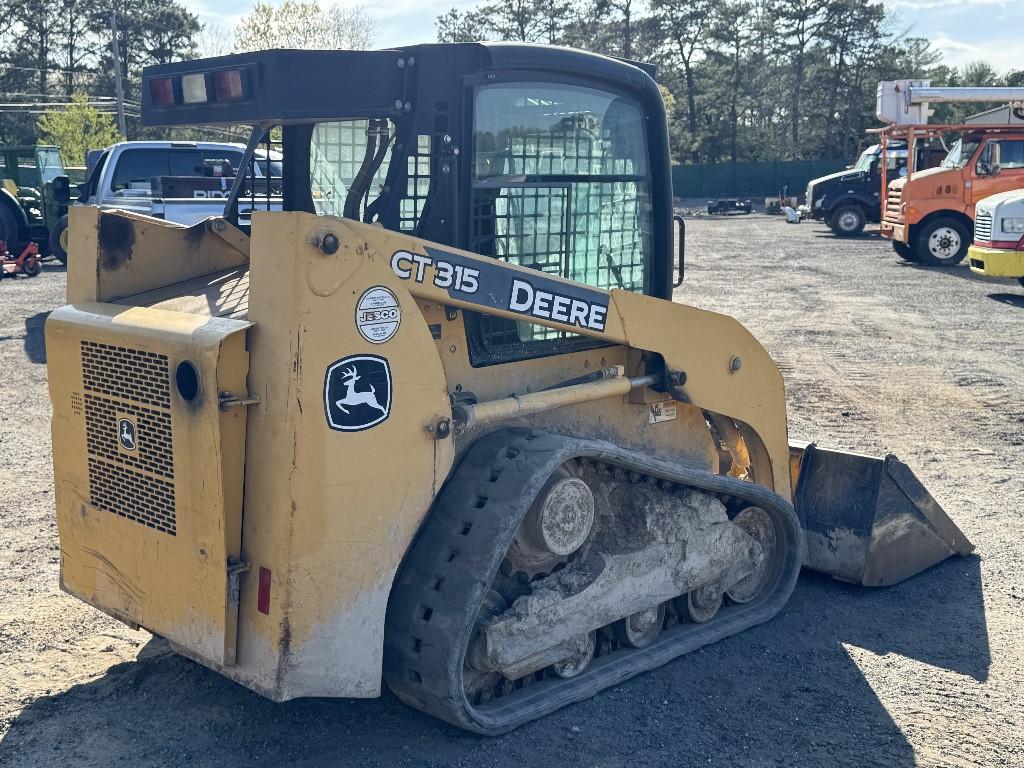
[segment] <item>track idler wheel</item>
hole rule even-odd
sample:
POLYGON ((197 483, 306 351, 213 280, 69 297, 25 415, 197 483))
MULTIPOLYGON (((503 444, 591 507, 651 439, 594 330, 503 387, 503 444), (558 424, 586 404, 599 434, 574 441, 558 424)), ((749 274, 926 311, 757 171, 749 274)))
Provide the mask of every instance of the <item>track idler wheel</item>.
POLYGON ((725 594, 734 603, 742 604, 749 602, 759 595, 770 580, 772 565, 777 553, 777 541, 775 528, 770 517, 766 511, 756 506, 752 506, 744 509, 733 518, 732 522, 738 526, 756 542, 761 551, 759 555, 752 558, 754 565, 753 572, 728 588, 725 594))

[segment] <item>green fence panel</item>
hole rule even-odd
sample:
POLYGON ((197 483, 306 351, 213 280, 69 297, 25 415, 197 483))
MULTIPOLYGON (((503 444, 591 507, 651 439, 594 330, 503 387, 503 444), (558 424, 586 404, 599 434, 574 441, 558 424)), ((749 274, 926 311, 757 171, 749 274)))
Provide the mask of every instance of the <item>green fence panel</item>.
POLYGON ((675 165, 672 169, 673 188, 675 196, 684 198, 753 197, 775 196, 782 187, 788 184, 790 195, 802 196, 810 180, 846 168, 849 161, 843 158, 821 160, 675 165))

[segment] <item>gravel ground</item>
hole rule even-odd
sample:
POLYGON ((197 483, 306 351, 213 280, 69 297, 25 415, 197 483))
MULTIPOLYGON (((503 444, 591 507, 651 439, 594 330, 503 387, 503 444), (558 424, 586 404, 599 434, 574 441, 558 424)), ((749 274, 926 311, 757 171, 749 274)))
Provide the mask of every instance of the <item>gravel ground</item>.
POLYGON ((876 232, 841 242, 817 224, 786 225, 778 218, 754 216, 689 221, 687 281, 677 299, 739 317, 771 350, 787 379, 792 436, 868 453, 894 452, 909 463, 977 547, 977 555, 951 560, 898 587, 868 591, 804 573, 787 608, 774 621, 714 645, 501 738, 486 740, 449 728, 402 706, 390 695, 367 701, 306 700, 277 705, 169 652, 163 642, 130 630, 58 591, 58 539, 53 516, 43 323, 47 312, 62 303, 66 275, 54 264, 36 279, 0 282, 0 370, 7 394, 0 417, 0 766, 300 766, 356 765, 587 766, 1016 766, 1024 765, 1024 579, 1022 575, 1024 467, 1024 292, 1016 283, 981 280, 964 267, 932 271, 899 262, 876 232))

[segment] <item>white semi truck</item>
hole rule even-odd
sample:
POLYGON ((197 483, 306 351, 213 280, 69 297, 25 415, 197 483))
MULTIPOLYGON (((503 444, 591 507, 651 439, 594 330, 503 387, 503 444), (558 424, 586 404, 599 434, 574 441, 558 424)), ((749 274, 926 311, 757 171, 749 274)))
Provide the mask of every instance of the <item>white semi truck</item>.
POLYGON ((979 201, 975 207, 974 240, 968 251, 969 266, 973 272, 991 277, 1016 277, 1024 286, 1024 189, 1016 189, 993 195, 979 201))

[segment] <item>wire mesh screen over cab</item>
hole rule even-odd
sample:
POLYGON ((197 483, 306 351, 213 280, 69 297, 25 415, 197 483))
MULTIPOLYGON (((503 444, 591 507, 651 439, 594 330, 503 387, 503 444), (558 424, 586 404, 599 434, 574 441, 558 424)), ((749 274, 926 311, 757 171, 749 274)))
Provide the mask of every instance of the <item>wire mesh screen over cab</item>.
MULTIPOLYGON (((469 247, 475 252, 601 288, 646 291, 653 232, 649 168, 644 115, 639 105, 629 98, 583 86, 537 82, 488 84, 477 91, 474 113, 471 233, 469 247)), ((593 343, 567 333, 524 322, 481 316, 476 319, 477 364, 551 354, 579 344, 593 343)))
MULTIPOLYGON (((396 127, 392 120, 373 121, 376 127, 367 118, 319 123, 314 127, 310 142, 310 184, 315 212, 321 215, 343 216, 346 199, 364 160, 370 135, 376 131, 375 141, 384 143, 383 156, 366 191, 359 200, 358 213, 360 220, 374 220, 372 208, 385 191, 395 147, 396 127)), ((430 184, 431 135, 418 135, 413 150, 405 155, 407 166, 405 192, 400 198, 398 226, 401 231, 414 231, 425 206, 430 184)))

